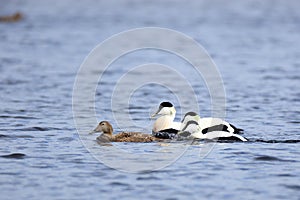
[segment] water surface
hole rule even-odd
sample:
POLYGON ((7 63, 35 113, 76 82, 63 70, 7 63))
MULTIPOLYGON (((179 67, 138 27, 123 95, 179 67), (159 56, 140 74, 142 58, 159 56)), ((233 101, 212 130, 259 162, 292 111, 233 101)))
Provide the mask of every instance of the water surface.
MULTIPOLYGON (((20 10, 24 15, 24 20, 14 23, 0 23, 0 90, 1 94, 0 131, 0 175, 1 199, 117 199, 122 198, 129 199, 205 199, 209 198, 220 199, 238 199, 242 196, 248 199, 299 199, 300 161, 299 139, 300 105, 299 81, 300 67, 300 18, 298 1, 232 1, 192 1, 188 3, 179 1, 90 1, 72 2, 68 0, 62 1, 55 0, 50 3, 28 0, 24 1, 1 2, 0 15, 10 14, 20 10), (76 74, 85 57, 97 44, 113 34, 132 28, 156 26, 178 30, 192 37, 205 47, 214 60, 222 76, 226 93, 226 119, 236 125, 245 129, 245 136, 251 140, 246 143, 217 143, 205 159, 200 157, 201 143, 190 146, 184 155, 171 165, 157 171, 134 174, 126 173, 107 167, 93 157, 82 145, 74 125, 72 111, 72 92, 76 74)), ((136 53, 120 59, 114 63, 105 81, 104 92, 99 86, 96 92, 97 106, 98 120, 107 119, 113 123, 109 106, 110 97, 109 93, 117 77, 119 77, 130 67, 149 62, 155 62, 186 70, 188 75, 190 66, 175 56, 166 53, 148 50, 136 53)), ((168 99, 177 104, 175 97, 163 87, 145 86, 133 94, 130 104, 130 112, 137 125, 150 129, 149 112, 163 99, 168 99), (153 93, 153 89, 157 89, 158 93, 153 93)), ((198 101, 202 117, 211 115, 210 96, 203 81, 191 78, 191 82, 201 97, 198 101)), ((157 149, 159 144, 118 144, 118 147, 128 152, 143 153, 157 149)), ((85 129, 93 129, 96 124, 87 124, 85 129)), ((180 119, 180 111, 176 119, 180 119)))

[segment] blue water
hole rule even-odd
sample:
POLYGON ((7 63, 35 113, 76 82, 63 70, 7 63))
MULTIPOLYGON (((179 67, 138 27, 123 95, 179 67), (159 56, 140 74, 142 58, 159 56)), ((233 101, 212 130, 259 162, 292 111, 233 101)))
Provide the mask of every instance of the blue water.
MULTIPOLYGON (((295 0, 285 1, 256 1, 252 0, 238 1, 177 1, 85 1, 55 0, 50 2, 29 0, 20 1, 0 1, 0 15, 8 15, 18 11, 25 15, 21 21, 13 23, 0 23, 0 164, 0 199, 183 199, 241 199, 300 199, 300 136, 299 131, 300 117, 300 94, 299 90, 300 76, 300 23, 299 2, 295 0), (161 169, 150 172, 128 173, 113 169, 100 162, 84 146, 78 134, 73 120, 72 103, 73 86, 77 72, 84 59, 95 46, 112 35, 126 30, 146 26, 154 26, 174 29, 190 36, 203 45, 217 65, 223 79, 226 96, 226 119, 245 130, 244 136, 251 141, 246 143, 216 143, 207 156, 201 157, 201 149, 204 143, 183 146, 189 149, 173 163, 161 169)), ((111 114, 109 93, 117 77, 121 77, 127 67, 150 62, 161 63, 189 72, 188 64, 182 61, 177 57, 166 53, 149 50, 130 55, 115 62, 104 80, 104 91, 99 85, 96 91, 96 111, 98 120, 109 120, 116 126, 111 114)), ((137 90, 129 101, 131 117, 136 121, 136 125, 150 131, 152 126, 148 115, 162 99, 172 101, 177 107, 177 121, 181 114, 176 97, 166 88, 148 85, 137 90)), ((193 80, 192 83, 200 97, 198 103, 203 116, 211 115, 210 98, 203 80, 193 80)), ((162 144, 114 144, 120 149, 138 154, 156 151, 162 144)), ((112 161, 125 165, 123 156, 105 155, 112 161)), ((171 143, 166 153, 172 154, 180 144, 171 143)), ((85 124, 84 129, 92 130, 97 124, 85 124)), ((183 91, 182 85, 178 85, 178 92, 183 91)), ((95 136, 88 136, 94 143, 95 136)), ((117 133, 121 128, 115 127, 117 133)))

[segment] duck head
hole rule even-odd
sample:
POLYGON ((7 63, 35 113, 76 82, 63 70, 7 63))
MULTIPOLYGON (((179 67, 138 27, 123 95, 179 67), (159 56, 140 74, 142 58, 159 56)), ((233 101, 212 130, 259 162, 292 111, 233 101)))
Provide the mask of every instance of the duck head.
POLYGON ((188 137, 200 131, 200 127, 197 121, 191 120, 187 122, 186 123, 184 126, 178 133, 179 136, 188 137))
POLYGON ((181 122, 183 126, 182 129, 184 128, 186 124, 190 121, 193 121, 198 122, 200 119, 200 117, 197 113, 193 112, 190 112, 186 113, 181 122))
POLYGON ((152 131, 154 132, 158 132, 158 131, 170 128, 174 120, 176 113, 176 111, 172 103, 168 102, 162 102, 159 106, 158 110, 150 117, 153 118, 157 116, 159 116, 153 125, 153 127, 152 131))
POLYGON ((175 119, 176 111, 172 103, 168 102, 162 102, 159 106, 158 110, 153 114, 152 113, 151 118, 153 118, 159 115, 162 116, 174 116, 175 119))
POLYGON ((103 133, 108 135, 112 135, 113 131, 112 125, 107 121, 101 121, 95 129, 91 132, 89 133, 92 134, 98 132, 103 132, 103 133))

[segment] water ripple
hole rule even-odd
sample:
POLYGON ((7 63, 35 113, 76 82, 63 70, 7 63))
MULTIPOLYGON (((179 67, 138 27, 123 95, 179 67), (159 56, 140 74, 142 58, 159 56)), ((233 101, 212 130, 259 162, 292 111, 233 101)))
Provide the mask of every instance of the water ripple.
POLYGON ((44 131, 57 130, 61 130, 63 129, 52 127, 39 127, 35 126, 33 127, 20 128, 14 129, 0 129, 0 131, 44 131))
POLYGON ((254 158, 254 160, 259 161, 274 161, 289 162, 296 162, 295 160, 291 160, 281 159, 273 156, 263 155, 262 156, 258 156, 254 158))
POLYGON ((15 138, 13 139, 20 138, 34 138, 34 136, 28 135, 6 135, 0 134, 0 138, 15 138))
POLYGON ((19 153, 10 153, 12 154, 2 155, 0 157, 4 158, 13 159, 23 159, 26 155, 27 154, 19 153))
POLYGON ((118 186, 126 187, 130 188, 130 184, 119 182, 111 182, 109 185, 113 187, 118 186))
POLYGON ((300 185, 293 185, 283 184, 283 186, 289 189, 291 189, 295 190, 299 192, 300 188, 300 185))
POLYGON ((136 180, 147 180, 145 181, 154 180, 159 180, 161 179, 156 177, 150 176, 148 177, 137 177, 136 180))
POLYGON ((268 140, 258 139, 253 141, 254 142, 269 143, 300 143, 300 140, 268 140))
POLYGON ((16 115, 18 116, 4 115, 0 115, 0 118, 4 118, 5 119, 9 118, 18 119, 38 119, 40 118, 25 116, 20 116, 16 115))

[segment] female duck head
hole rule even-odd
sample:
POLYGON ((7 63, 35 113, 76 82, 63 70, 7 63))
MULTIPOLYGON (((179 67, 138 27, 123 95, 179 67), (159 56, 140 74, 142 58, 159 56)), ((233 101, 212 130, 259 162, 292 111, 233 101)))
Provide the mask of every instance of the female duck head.
POLYGON ((91 133, 102 132, 105 134, 112 135, 113 131, 112 125, 107 121, 101 121, 98 125, 91 133))
POLYGON ((162 102, 159 107, 157 111, 151 116, 153 118, 158 115, 165 116, 174 116, 175 118, 176 112, 176 111, 172 103, 168 102, 162 102))

